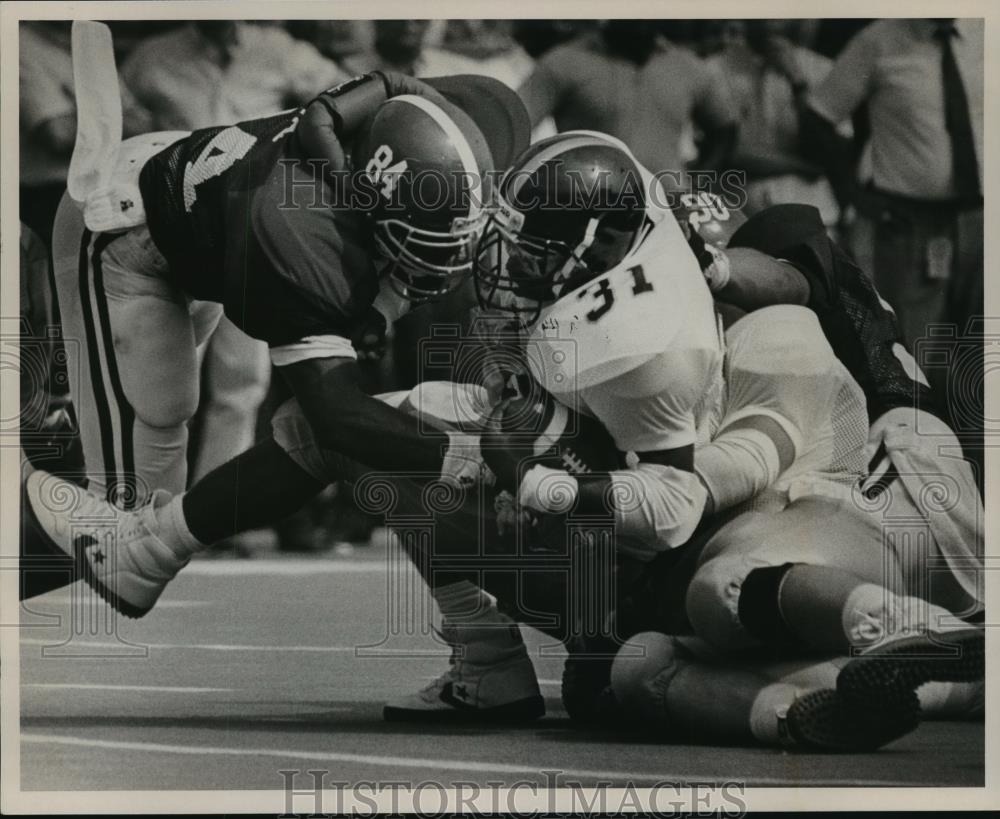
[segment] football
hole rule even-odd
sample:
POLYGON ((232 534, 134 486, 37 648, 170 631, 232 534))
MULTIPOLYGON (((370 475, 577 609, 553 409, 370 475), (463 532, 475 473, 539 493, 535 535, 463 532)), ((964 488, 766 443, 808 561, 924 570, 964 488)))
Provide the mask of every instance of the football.
POLYGON ((624 467, 624 455, 617 449, 611 436, 598 421, 559 402, 537 384, 533 384, 529 392, 505 399, 494 410, 490 419, 490 430, 481 437, 481 448, 484 459, 496 476, 501 489, 515 489, 523 472, 537 464, 564 470, 575 475, 614 470, 624 467))

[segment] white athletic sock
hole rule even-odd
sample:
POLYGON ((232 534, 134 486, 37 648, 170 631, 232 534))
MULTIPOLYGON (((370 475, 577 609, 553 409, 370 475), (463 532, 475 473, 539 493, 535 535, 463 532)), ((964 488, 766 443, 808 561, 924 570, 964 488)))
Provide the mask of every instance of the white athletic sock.
POLYGON ((917 691, 922 712, 929 719, 970 719, 981 718, 983 714, 985 689, 983 681, 966 683, 932 681, 924 684, 917 691))
POLYGON ((773 746, 782 744, 783 738, 780 726, 788 709, 796 699, 797 687, 779 682, 766 686, 758 693, 751 707, 750 720, 750 729, 754 737, 763 744, 773 746))
POLYGON ((489 618, 491 614, 497 613, 495 599, 470 581, 463 580, 435 588, 433 593, 442 614, 446 620, 455 625, 473 622, 489 618))
POLYGON ((476 663, 497 662, 524 648, 519 628, 513 619, 498 610, 495 599, 470 581, 463 580, 435 588, 434 595, 443 616, 445 626, 464 652, 463 658, 476 663))
POLYGON ((872 645, 885 640, 915 635, 929 631, 948 631, 950 621, 956 619, 947 610, 920 598, 909 596, 900 596, 879 585, 873 584, 861 584, 849 595, 842 613, 842 620, 845 632, 853 644, 860 647, 872 645))
POLYGON ((175 496, 166 504, 154 509, 154 514, 159 529, 154 534, 175 553, 180 559, 186 559, 206 548, 207 544, 203 544, 193 535, 188 527, 183 513, 182 502, 184 495, 182 493, 175 496))

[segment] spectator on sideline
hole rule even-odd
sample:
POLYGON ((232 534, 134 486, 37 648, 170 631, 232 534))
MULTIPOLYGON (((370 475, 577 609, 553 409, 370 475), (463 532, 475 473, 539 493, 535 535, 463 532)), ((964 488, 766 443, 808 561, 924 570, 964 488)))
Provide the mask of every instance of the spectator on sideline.
POLYGON ((749 215, 775 204, 796 203, 813 205, 819 210, 825 225, 832 227, 838 223, 839 209, 833 191, 820 166, 805 159, 800 152, 799 123, 796 100, 820 83, 831 69, 832 61, 794 43, 793 33, 799 21, 775 20, 747 20, 742 25, 743 36, 738 36, 731 20, 720 52, 708 59, 728 80, 740 111, 739 133, 732 159, 733 166, 747 173, 747 202, 744 209, 749 215))
POLYGON ((515 91, 533 71, 534 61, 512 37, 512 20, 467 20, 448 20, 444 31, 442 49, 458 54, 472 61, 475 73, 487 75, 504 83, 515 91))
POLYGON ((295 39, 280 26, 263 26, 240 21, 214 20, 192 22, 143 41, 134 49, 122 68, 123 79, 138 99, 152 111, 155 130, 183 130, 237 122, 279 111, 307 101, 320 91, 346 78, 344 72, 309 44, 295 39))
POLYGON ((311 43, 323 56, 340 64, 349 58, 372 51, 374 40, 374 23, 370 20, 288 20, 285 24, 286 30, 295 38, 311 43))
POLYGON ((540 57, 535 70, 519 91, 534 124, 552 114, 558 130, 585 129, 607 132, 625 141, 644 165, 654 172, 670 172, 664 182, 667 187, 684 185, 683 169, 687 166, 685 142, 691 140, 695 127, 702 133, 701 146, 695 162, 698 169, 717 170, 724 168, 735 138, 738 113, 725 80, 694 53, 663 38, 648 21, 606 21, 599 30, 586 32, 540 57))
POLYGON ((945 398, 952 422, 970 457, 981 460, 983 423, 982 336, 984 256, 983 189, 984 21, 972 19, 885 19, 870 24, 852 39, 825 80, 807 99, 814 116, 815 143, 859 109, 867 110, 870 132, 870 177, 856 195, 857 217, 851 232, 851 247, 863 269, 871 270, 877 287, 896 312, 904 334, 940 398, 945 398), (952 337, 927 338, 929 324, 951 323, 956 331, 952 337))
POLYGON ((430 46, 427 41, 430 20, 376 20, 374 24, 374 51, 366 53, 360 53, 343 61, 343 67, 351 74, 362 74, 374 70, 387 70, 420 77, 442 76, 452 74, 475 73, 473 61, 452 52, 430 46))
POLYGON ((928 323, 961 320, 982 313, 983 240, 982 183, 983 117, 983 24, 977 20, 888 19, 875 22, 857 34, 837 60, 825 81, 807 97, 809 106, 831 125, 845 121, 861 106, 867 106, 870 121, 871 177, 857 199, 858 217, 853 234, 852 248, 864 268, 872 270, 881 294, 893 305, 909 343, 925 336, 928 323))

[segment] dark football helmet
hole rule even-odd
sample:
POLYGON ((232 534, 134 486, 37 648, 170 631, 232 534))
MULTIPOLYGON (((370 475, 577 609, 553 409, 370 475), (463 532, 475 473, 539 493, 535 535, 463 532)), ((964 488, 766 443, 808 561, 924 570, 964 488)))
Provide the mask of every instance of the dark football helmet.
POLYGON ((355 186, 365 185, 366 208, 374 221, 374 241, 378 255, 388 263, 386 272, 397 292, 413 301, 425 301, 451 292, 473 269, 476 245, 487 222, 486 196, 495 161, 486 137, 468 114, 449 102, 406 93, 384 102, 364 127, 352 150, 352 167, 362 176, 355 186))
POLYGON ((536 320, 544 306, 616 265, 635 247, 647 216, 647 184, 636 160, 622 142, 603 134, 583 131, 562 133, 536 143, 523 153, 502 178, 495 197, 488 224, 477 249, 476 282, 481 306, 520 314, 530 323, 536 320))

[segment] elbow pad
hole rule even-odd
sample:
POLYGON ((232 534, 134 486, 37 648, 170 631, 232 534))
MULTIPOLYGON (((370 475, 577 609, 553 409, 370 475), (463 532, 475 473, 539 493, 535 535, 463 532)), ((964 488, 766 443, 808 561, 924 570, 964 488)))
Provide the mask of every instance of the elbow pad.
POLYGON ((709 444, 695 451, 695 469, 712 497, 715 513, 750 499, 772 484, 780 473, 779 453, 775 444, 767 434, 757 429, 742 427, 723 433, 709 444))
POLYGON ((654 547, 657 551, 678 546, 689 540, 700 521, 707 499, 706 489, 696 474, 675 468, 652 463, 640 463, 635 470, 621 470, 610 473, 612 484, 611 490, 615 509, 616 529, 620 535, 639 540, 654 547))

